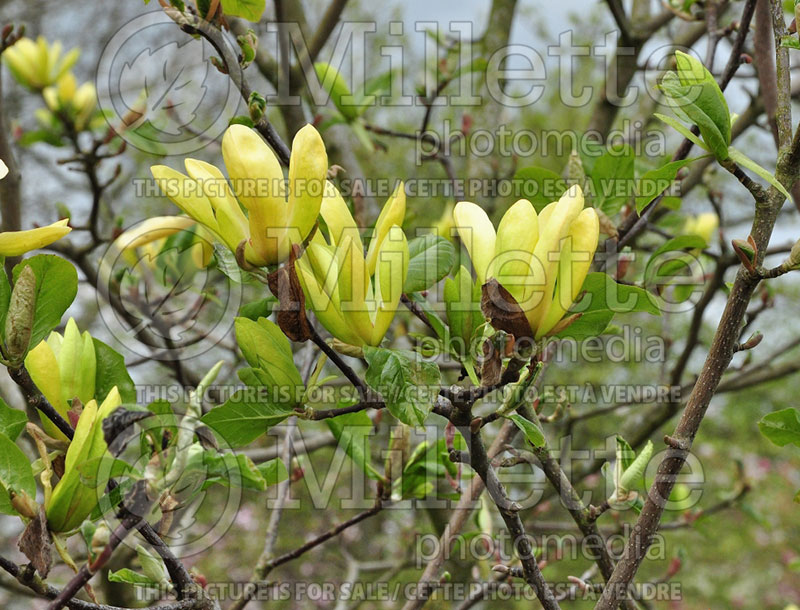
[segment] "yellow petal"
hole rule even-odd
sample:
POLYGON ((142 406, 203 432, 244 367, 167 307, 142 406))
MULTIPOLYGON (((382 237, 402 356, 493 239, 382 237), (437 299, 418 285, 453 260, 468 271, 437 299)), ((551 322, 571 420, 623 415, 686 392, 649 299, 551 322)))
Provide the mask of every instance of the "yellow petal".
POLYGON ((77 87, 77 81, 75 77, 70 71, 57 80, 57 89, 59 98, 62 103, 68 103, 72 101, 76 93, 77 87))
POLYGON ((288 226, 290 243, 302 243, 316 222, 319 215, 321 203, 327 182, 328 159, 324 143, 316 129, 309 124, 299 130, 293 140, 288 179, 288 187, 289 221, 288 226))
POLYGON ((483 285, 487 278, 487 273, 489 265, 494 256, 496 240, 496 233, 491 221, 483 209, 471 202, 462 201, 455 206, 453 215, 456 229, 469 254, 474 269, 476 273, 479 284, 483 285))
POLYGON ((377 266, 375 278, 375 285, 377 309, 370 345, 375 346, 379 345, 389 328, 399 305, 408 270, 409 258, 409 251, 406 237, 399 225, 394 225, 388 232, 380 247, 377 258, 377 266))
POLYGON ((74 318, 70 317, 66 325, 60 351, 58 356, 59 372, 61 379, 62 401, 68 403, 78 396, 78 388, 80 384, 83 344, 83 340, 74 318))
POLYGON ((214 231, 218 231, 217 223, 210 202, 203 192, 201 185, 195 180, 167 166, 161 165, 151 166, 151 172, 156 182, 167 197, 171 200, 185 213, 192 218, 208 227, 214 231))
POLYGON ((385 204, 376 222, 374 234, 370 242, 366 259, 368 271, 370 275, 374 275, 377 259, 377 254, 382 242, 393 225, 402 226, 406 210, 406 198, 404 189, 404 185, 401 181, 397 186, 392 194, 385 204))
POLYGON ((0 179, 2 179, 7 175, 9 171, 8 168, 4 162, 0 159, 0 179))
POLYGON ((288 218, 288 208, 285 195, 285 184, 281 167, 274 153, 254 130, 242 125, 232 125, 226 131, 223 137, 222 152, 233 190, 239 200, 248 211, 249 228, 251 244, 256 254, 269 263, 276 263, 288 257, 288 246, 283 246, 288 218))
POLYGON ((0 233, 0 256, 19 256, 27 252, 50 245, 70 232, 71 228, 67 226, 69 219, 63 219, 46 226, 24 231, 13 231, 0 233))
MULTIPOLYGON (((48 401, 64 418, 68 417, 68 405, 62 401, 61 381, 58 362, 55 354, 48 342, 43 340, 39 344, 29 351, 25 359, 25 365, 34 383, 48 401)), ((62 440, 68 439, 44 414, 40 413, 43 429, 49 436, 62 440)))
POLYGON ((118 249, 122 252, 140 247, 152 242, 165 238, 178 232, 192 228, 196 223, 195 219, 184 216, 161 216, 147 219, 121 234, 114 242, 118 249))
POLYGON ((198 181, 203 192, 209 201, 215 215, 220 237, 229 248, 235 251, 241 241, 249 237, 248 221, 232 192, 228 183, 220 170, 214 165, 196 159, 185 159, 185 167, 189 176, 198 181))
POLYGON ((358 249, 363 252, 363 247, 358 227, 346 203, 338 190, 332 183, 328 182, 321 205, 320 213, 327 227, 328 235, 331 245, 336 245, 340 244, 344 235, 349 235, 357 245, 358 249))
POLYGON ((313 311, 320 322, 333 336, 347 343, 355 345, 363 345, 363 341, 350 328, 338 308, 338 294, 336 290, 336 282, 338 278, 338 271, 334 255, 324 246, 314 244, 309 247, 302 258, 295 263, 298 278, 305 294, 307 306, 313 311))
POLYGON ((559 256, 563 240, 567 235, 571 224, 583 208, 584 203, 582 191, 579 186, 573 185, 559 200, 555 205, 551 204, 540 214, 540 237, 535 248, 531 263, 532 267, 531 282, 532 289, 520 305, 525 312, 532 329, 536 332, 540 321, 552 300, 557 275, 559 256))
POLYGON ((337 287, 339 296, 339 308, 344 318, 357 334, 368 342, 372 334, 372 324, 369 305, 374 305, 374 302, 368 303, 367 298, 369 290, 369 279, 363 254, 357 247, 356 243, 350 236, 345 236, 341 245, 336 248, 336 256, 339 269, 338 283, 337 287))
POLYGON ((554 297, 536 332, 536 339, 543 337, 557 324, 572 305, 579 293, 590 268, 599 240, 599 218, 594 208, 587 208, 582 211, 572 223, 560 255, 559 268, 554 297))
POLYGON ((538 239, 539 229, 536 212, 532 204, 525 199, 521 199, 509 208, 504 215, 498 227, 495 249, 495 256, 489 268, 488 276, 496 278, 518 301, 522 299, 526 282, 531 272, 531 257, 538 239))

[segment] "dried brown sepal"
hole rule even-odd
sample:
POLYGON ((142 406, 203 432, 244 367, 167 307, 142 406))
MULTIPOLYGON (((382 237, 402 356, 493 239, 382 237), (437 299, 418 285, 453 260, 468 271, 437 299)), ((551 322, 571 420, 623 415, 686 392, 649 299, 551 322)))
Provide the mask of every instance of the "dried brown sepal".
POLYGON ((47 524, 44 507, 39 507, 38 513, 28 524, 18 540, 18 548, 25 555, 42 578, 46 578, 52 565, 52 539, 47 524))
POLYGON ((515 337, 515 339, 528 338, 533 339, 534 334, 524 312, 515 299, 496 279, 491 278, 482 286, 481 309, 485 317, 495 330, 502 330, 515 337))
POLYGON ((311 336, 311 330, 305 312, 305 298, 295 268, 295 263, 299 254, 299 245, 293 245, 287 263, 268 275, 268 284, 271 291, 278 300, 278 306, 276 316, 278 325, 284 333, 290 340, 298 342, 306 342, 311 336))
POLYGON ((502 352, 496 348, 490 338, 486 338, 482 346, 482 352, 483 356, 481 370, 481 385, 484 387, 491 387, 496 385, 500 382, 502 371, 502 352))

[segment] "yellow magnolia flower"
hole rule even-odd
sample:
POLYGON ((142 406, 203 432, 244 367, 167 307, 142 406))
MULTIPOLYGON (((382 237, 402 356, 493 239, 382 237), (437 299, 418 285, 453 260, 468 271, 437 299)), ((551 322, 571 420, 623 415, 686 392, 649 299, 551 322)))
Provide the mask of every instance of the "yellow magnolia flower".
POLYGON ((40 36, 35 42, 29 38, 23 38, 4 51, 2 58, 16 80, 21 84, 33 90, 41 90, 57 82, 76 62, 81 51, 76 47, 62 56, 62 45, 59 40, 49 45, 44 37, 40 36))
MULTIPOLYGON (((50 497, 45 499, 46 516, 49 529, 54 532, 68 532, 75 529, 91 514, 106 486, 108 477, 93 476, 100 473, 82 472, 78 469, 91 460, 102 457, 108 451, 102 428, 102 421, 121 404, 121 397, 115 385, 100 406, 93 399, 84 406, 79 417, 74 436, 66 452, 64 468, 64 474, 54 488, 50 497), (86 477, 93 477, 94 482, 90 484, 85 483, 86 477)), ((96 467, 100 468, 101 464, 97 462, 96 467)))
POLYGON ((328 164, 324 143, 314 127, 306 124, 294 137, 287 181, 275 155, 255 131, 242 125, 232 125, 226 131, 222 142, 223 157, 230 180, 230 185, 217 167, 199 160, 187 159, 185 165, 188 176, 162 165, 151 167, 154 177, 166 195, 188 215, 206 227, 233 251, 245 240, 245 258, 251 264, 258 266, 275 265, 287 259, 292 245, 306 239, 317 220, 325 186, 328 164), (247 210, 247 215, 243 214, 240 204, 247 210))
POLYGON ((125 231, 114 242, 116 247, 123 255, 128 264, 132 266, 143 260, 152 268, 168 237, 180 232, 194 228, 194 234, 191 245, 187 248, 190 252, 190 259, 197 269, 206 267, 213 256, 213 235, 193 219, 185 216, 162 216, 148 219, 125 231))
POLYGON ((56 85, 47 87, 43 90, 42 95, 49 109, 54 113, 62 113, 71 118, 77 131, 81 131, 85 129, 94 112, 97 100, 95 87, 91 82, 87 82, 78 87, 76 78, 70 71, 59 78, 56 85))
MULTIPOLYGON (((47 340, 42 341, 26 355, 25 365, 32 379, 47 400, 63 417, 67 420, 71 401, 76 398, 84 405, 95 398, 96 358, 93 340, 88 331, 80 332, 73 318, 70 318, 66 325, 64 335, 52 331, 47 340)), ((48 435, 63 440, 67 439, 46 416, 41 414, 43 428, 48 435)))
POLYGON ((69 219, 63 219, 49 225, 29 230, 17 231, 11 231, 0 233, 0 256, 8 257, 19 256, 33 250, 45 247, 61 238, 70 232, 71 228, 67 226, 69 219))
POLYGON ((197 223, 194 219, 182 216, 162 216, 148 219, 127 230, 118 236, 114 243, 120 251, 135 250, 153 242, 157 242, 178 232, 189 229, 197 223))
POLYGON ((705 240, 706 244, 710 244, 714 234, 717 230, 719 226, 719 217, 713 212, 702 213, 696 216, 691 216, 687 218, 684 227, 684 234, 695 235, 702 237, 705 240))
POLYGON ((574 302, 589 270, 599 237, 599 220, 594 208, 583 209, 584 201, 581 189, 577 185, 570 188, 559 200, 548 205, 538 215, 529 200, 520 199, 506 211, 496 231, 487 215, 479 206, 469 202, 459 202, 454 209, 454 220, 457 231, 468 252, 480 285, 493 277, 513 296, 523 310, 531 328, 532 336, 538 339, 551 332, 574 302))
POLYGON ((402 222, 405 206, 405 197, 401 183, 387 202, 379 218, 370 248, 374 255, 365 257, 359 230, 342 197, 332 184, 328 184, 321 208, 321 214, 329 232, 327 242, 318 232, 295 266, 309 306, 323 325, 333 336, 347 344, 358 346, 378 346, 386 333, 398 308, 408 269, 409 253, 407 240, 398 222, 402 222))
MULTIPOLYGON (((10 231, 0 233, 0 257, 8 257, 19 256, 29 251, 44 247, 56 241, 70 232, 71 228, 67 226, 69 219, 62 219, 48 226, 22 231, 10 231)), ((0 180, 8 174, 8 166, 0 159, 0 180)))

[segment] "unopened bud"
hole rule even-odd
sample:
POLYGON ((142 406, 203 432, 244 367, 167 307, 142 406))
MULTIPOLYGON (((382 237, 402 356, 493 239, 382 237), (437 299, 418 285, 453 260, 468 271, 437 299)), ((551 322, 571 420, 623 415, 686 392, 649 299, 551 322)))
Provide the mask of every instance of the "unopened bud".
POLYGON ((795 242, 791 250, 790 254, 785 263, 789 268, 793 269, 800 268, 800 239, 795 242))
POLYGON ((584 188, 586 177, 585 171, 580 156, 576 150, 573 150, 570 155, 566 168, 566 175, 567 181, 571 184, 577 184, 582 188, 584 188))
POLYGON ((266 102, 265 98, 255 91, 252 92, 248 101, 248 108, 250 117, 254 123, 258 123, 263 116, 266 109, 266 102))
POLYGON ((336 351, 344 355, 356 358, 363 358, 364 354, 362 347, 348 344, 336 338, 332 338, 329 342, 332 348, 336 351))
POLYGON ((734 250, 744 266, 751 272, 755 270, 754 263, 757 254, 755 245, 751 237, 747 241, 738 238, 731 241, 734 250))
POLYGON ((17 492, 9 490, 9 494, 11 506, 23 517, 29 519, 34 519, 38 513, 38 506, 34 499, 29 496, 24 490, 17 492))
POLYGON ((255 58, 258 45, 258 39, 255 33, 251 28, 245 34, 237 37, 237 41, 241 49, 242 53, 240 64, 243 69, 247 67, 255 58))
POLYGON ((9 304, 5 327, 6 349, 6 355, 14 363, 21 362, 27 351, 30 341, 32 332, 36 299, 36 279, 33 269, 29 266, 25 266, 19 276, 14 286, 9 304))
POLYGON ((90 547, 92 556, 98 556, 106 547, 110 540, 111 531, 105 523, 101 521, 92 536, 90 547))

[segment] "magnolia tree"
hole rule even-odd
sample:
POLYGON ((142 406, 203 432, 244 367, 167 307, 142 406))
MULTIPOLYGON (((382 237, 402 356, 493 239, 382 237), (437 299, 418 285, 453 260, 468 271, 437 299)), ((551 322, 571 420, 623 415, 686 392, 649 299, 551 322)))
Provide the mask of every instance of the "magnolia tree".
MULTIPOLYGON (((29 594, 50 610, 130 607, 239 609, 269 601, 354 607, 486 606, 644 608, 686 598, 675 580, 686 554, 669 557, 665 574, 636 573, 666 534, 735 505, 751 486, 740 476, 722 503, 697 500, 683 473, 713 396, 792 375, 798 366, 767 367, 782 351, 731 366, 735 353, 756 348, 754 294, 766 309, 768 285, 800 266, 800 244, 770 242, 779 214, 790 214, 800 166, 800 136, 792 122, 791 54, 799 45, 790 6, 766 0, 649 3, 608 1, 618 43, 606 89, 589 114, 567 109, 582 137, 533 166, 533 152, 512 155, 512 166, 446 150, 434 115, 460 116, 457 143, 533 100, 536 50, 507 43, 516 2, 495 0, 483 39, 430 33, 431 51, 410 95, 399 69, 344 69, 358 53, 332 35, 362 22, 342 20, 347 1, 334 0, 317 15, 306 15, 299 3, 228 0, 161 0, 118 30, 99 59, 96 82, 78 83, 73 71, 79 52, 10 23, 2 29, 2 62, 7 71, 0 128, 3 276, 0 280, 2 362, 26 401, 0 402, 0 510, 16 538, 0 555, 0 567, 16 581, 8 608, 29 594), (33 150, 81 174, 91 202, 85 213, 49 204, 23 223, 23 181, 37 179, 16 158, 33 150), (623 352, 635 349, 626 333, 636 323, 663 338, 660 371, 616 363, 597 381, 578 357, 564 364, 564 348, 603 347, 623 336, 623 352), (650 98, 637 106, 662 148, 641 151, 641 132, 610 134, 641 66, 656 75, 650 98), (118 38, 143 41, 152 24, 199 47, 165 46, 127 63, 118 38), (764 115, 775 146, 764 168, 732 144, 764 115), (737 75, 759 84, 741 115, 731 114, 724 91, 737 75), (207 123, 198 108, 209 72, 228 97, 215 104, 222 116, 207 123), (572 387, 590 385, 593 399, 544 390, 552 367, 565 367, 572 387), (550 529, 578 535, 582 557, 551 549, 540 535, 550 529), (705 190, 710 210, 694 217, 680 212, 681 201, 694 187, 705 190), (413 156, 419 163, 403 175, 385 175, 372 159, 413 156), (332 581, 318 553, 337 545, 350 566, 332 581), (339 544, 355 532, 372 540, 362 561, 339 544), (99 321, 90 330, 80 284, 97 297, 99 321), (218 548, 244 537, 243 550, 209 568, 218 548), (745 217, 728 223, 729 199, 747 198, 745 217), (653 40, 667 46, 655 68, 642 53, 653 40), (445 182, 450 191, 430 197, 419 191, 425 180, 445 182), (421 109, 422 124, 410 130, 402 105, 421 109), (526 57, 534 68, 515 78, 513 56, 526 57), (588 420, 599 424, 572 445, 573 431, 588 420), (313 471, 336 471, 324 494, 313 471), (131 75, 140 58, 158 77, 131 75), (25 91, 18 117, 4 101, 25 91), (203 73, 182 72, 187 55, 203 73), (704 321, 715 327, 711 341, 704 340, 704 321), (715 169, 732 175, 712 184, 715 169), (691 46, 702 40, 703 61, 691 46)), ((775 445, 800 444, 799 412, 789 408, 768 413, 757 425, 775 445)), ((569 63, 539 84, 571 77, 569 63)))

